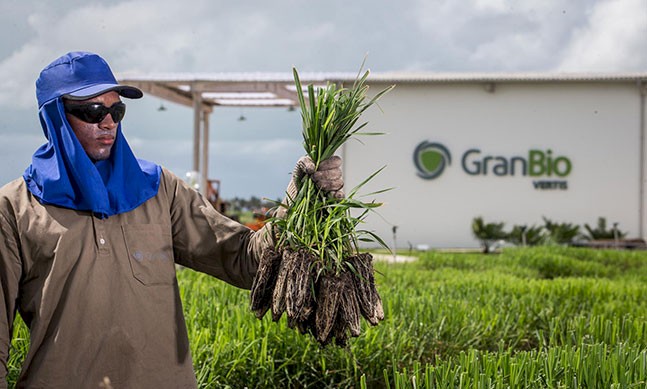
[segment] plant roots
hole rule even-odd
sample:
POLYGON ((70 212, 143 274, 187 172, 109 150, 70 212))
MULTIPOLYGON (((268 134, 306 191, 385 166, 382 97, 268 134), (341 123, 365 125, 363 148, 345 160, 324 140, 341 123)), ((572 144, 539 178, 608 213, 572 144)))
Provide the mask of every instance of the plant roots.
POLYGON ((346 259, 342 268, 339 272, 325 271, 317 257, 303 249, 296 251, 285 249, 280 252, 271 249, 264 251, 251 291, 251 308, 259 320, 271 309, 273 321, 278 321, 286 312, 288 327, 298 329, 302 334, 309 333, 323 346, 333 343, 344 347, 350 337, 358 337, 361 333, 361 317, 365 318, 371 325, 376 325, 385 317, 380 297, 376 289, 371 255, 367 253, 358 254, 346 259))

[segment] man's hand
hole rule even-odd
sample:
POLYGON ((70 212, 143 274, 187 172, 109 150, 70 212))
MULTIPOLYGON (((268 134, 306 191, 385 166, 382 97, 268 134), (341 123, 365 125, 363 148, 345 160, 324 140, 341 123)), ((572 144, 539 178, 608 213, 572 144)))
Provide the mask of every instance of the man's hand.
POLYGON ((318 169, 314 173, 312 177, 318 188, 329 194, 333 197, 340 199, 344 197, 343 185, 344 185, 341 168, 342 160, 339 156, 333 156, 321 162, 318 169))
POLYGON ((297 193, 297 181, 301 179, 306 175, 310 176, 317 187, 321 190, 336 198, 343 198, 345 194, 343 190, 343 180, 341 167, 342 163, 342 159, 337 156, 333 156, 321 162, 318 169, 315 172, 315 164, 309 156, 303 156, 298 160, 292 175, 292 178, 286 191, 288 195, 289 199, 293 199, 297 193))

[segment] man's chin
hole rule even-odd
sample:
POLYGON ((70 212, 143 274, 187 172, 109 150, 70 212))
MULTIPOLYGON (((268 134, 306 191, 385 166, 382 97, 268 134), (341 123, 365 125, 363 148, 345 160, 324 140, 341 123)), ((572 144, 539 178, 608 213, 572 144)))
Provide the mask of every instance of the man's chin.
POLYGON ((102 161, 109 159, 110 155, 110 151, 103 153, 94 153, 91 155, 88 154, 88 155, 93 162, 97 162, 102 161))

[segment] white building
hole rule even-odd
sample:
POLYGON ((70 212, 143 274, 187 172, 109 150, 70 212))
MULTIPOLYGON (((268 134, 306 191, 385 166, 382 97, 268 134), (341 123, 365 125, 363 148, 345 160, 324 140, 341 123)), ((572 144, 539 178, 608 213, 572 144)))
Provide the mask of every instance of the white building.
POLYGON ((344 149, 346 182, 359 182, 381 166, 387 166, 366 188, 367 192, 391 186, 395 189, 378 196, 385 204, 380 212, 386 222, 371 216, 369 225, 383 237, 391 237, 393 224, 397 226, 398 247, 425 245, 432 247, 478 247, 471 231, 472 218, 482 216, 486 222, 505 222, 507 230, 514 225, 542 225, 544 216, 556 222, 596 225, 598 217, 605 217, 610 225, 617 221, 619 230, 628 232, 628 237, 645 237, 647 218, 645 207, 645 117, 647 86, 647 74, 622 75, 459 75, 455 76, 421 75, 380 76, 377 88, 393 82, 398 85, 379 102, 382 110, 372 109, 366 116, 372 130, 388 132, 388 135, 363 138, 363 144, 351 141, 344 149))

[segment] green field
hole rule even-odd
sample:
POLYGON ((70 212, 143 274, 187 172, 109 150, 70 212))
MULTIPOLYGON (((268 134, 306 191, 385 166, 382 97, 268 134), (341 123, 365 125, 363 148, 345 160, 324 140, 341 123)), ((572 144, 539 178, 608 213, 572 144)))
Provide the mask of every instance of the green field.
MULTIPOLYGON (((346 387, 441 388, 647 388, 647 252, 605 251, 556 247, 539 247, 523 249, 507 249, 498 255, 430 253, 420 254, 420 261, 403 264, 376 264, 380 274, 376 278, 387 318, 377 328, 364 325, 362 337, 352 339, 348 348, 320 347, 313 339, 288 328, 284 317, 278 324, 266 317, 259 321, 249 310, 249 293, 189 270, 178 271, 197 378, 201 388, 346 387)), ((25 327, 20 325, 16 328, 10 365, 10 382, 15 381, 27 341, 25 327)))

